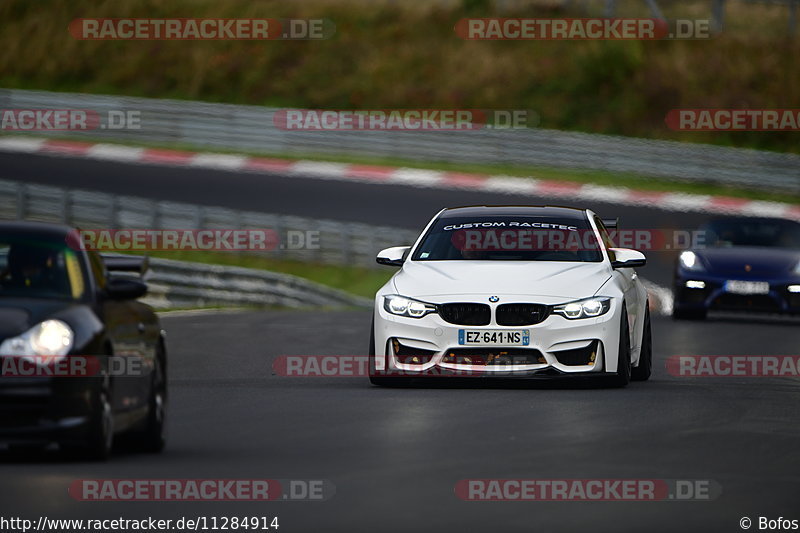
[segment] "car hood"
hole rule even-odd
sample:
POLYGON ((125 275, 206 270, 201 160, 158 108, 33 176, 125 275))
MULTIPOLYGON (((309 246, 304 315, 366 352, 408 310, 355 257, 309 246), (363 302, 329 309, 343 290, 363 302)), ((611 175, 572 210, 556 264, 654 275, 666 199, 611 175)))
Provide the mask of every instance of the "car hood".
POLYGON ((74 302, 70 302, 28 298, 0 298, 0 340, 4 340, 10 337, 16 336, 26 331, 38 323, 51 318, 58 318, 70 324, 68 316, 73 314, 74 310, 78 305, 74 302))
POLYGON ((748 278, 758 278, 775 276, 784 277, 790 274, 800 260, 800 251, 777 248, 755 247, 731 247, 727 248, 708 248, 694 252, 701 257, 712 274, 732 275, 748 278))
POLYGON ((398 294, 411 297, 423 297, 441 295, 468 294, 505 295, 518 294, 574 299, 592 296, 611 276, 610 267, 604 263, 550 262, 457 261, 432 261, 428 262, 406 262, 393 281, 398 294))

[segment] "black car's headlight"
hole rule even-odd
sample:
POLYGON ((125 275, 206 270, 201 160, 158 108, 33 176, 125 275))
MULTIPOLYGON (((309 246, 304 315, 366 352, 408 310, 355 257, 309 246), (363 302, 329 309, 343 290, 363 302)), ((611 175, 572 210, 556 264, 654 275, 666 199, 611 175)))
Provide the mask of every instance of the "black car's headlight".
POLYGON ((388 295, 384 297, 384 308, 388 313, 400 316, 415 318, 420 318, 437 311, 436 305, 408 298, 398 295, 388 295))
POLYGON ((685 269, 691 271, 701 271, 705 270, 699 257, 695 252, 687 250, 681 253, 679 257, 679 261, 681 266, 685 269))
POLYGON ((0 344, 0 355, 21 356, 38 356, 61 357, 66 356, 73 347, 74 339, 74 334, 71 328, 64 322, 60 320, 46 320, 36 325, 32 328, 18 336, 7 339, 0 344))
POLYGON ((600 316, 608 312, 610 308, 611 297, 594 297, 554 306, 552 310, 553 314, 558 314, 568 319, 573 319, 592 318, 600 316))

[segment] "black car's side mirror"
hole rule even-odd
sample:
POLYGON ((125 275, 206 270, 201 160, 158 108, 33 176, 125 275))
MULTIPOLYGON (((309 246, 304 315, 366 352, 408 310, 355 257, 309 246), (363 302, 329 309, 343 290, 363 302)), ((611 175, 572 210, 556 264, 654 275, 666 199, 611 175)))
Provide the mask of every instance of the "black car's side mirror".
POLYGON ((118 278, 112 277, 108 279, 105 291, 109 298, 116 300, 131 300, 139 298, 143 296, 147 293, 148 288, 146 284, 139 280, 124 278, 118 278))

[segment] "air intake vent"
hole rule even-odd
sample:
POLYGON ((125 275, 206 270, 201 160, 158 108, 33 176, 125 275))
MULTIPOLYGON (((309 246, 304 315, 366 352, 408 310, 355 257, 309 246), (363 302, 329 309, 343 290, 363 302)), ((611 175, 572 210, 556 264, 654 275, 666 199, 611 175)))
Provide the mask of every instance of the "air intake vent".
POLYGON ((438 305, 438 310, 441 317, 446 321, 450 323, 459 325, 478 326, 488 325, 491 320, 491 310, 489 305, 474 303, 451 303, 438 305))
POLYGON ((541 304, 529 304, 522 303, 518 304, 504 304, 497 307, 496 312, 496 320, 497 324, 505 326, 521 326, 537 324, 546 319, 549 314, 549 307, 541 304))

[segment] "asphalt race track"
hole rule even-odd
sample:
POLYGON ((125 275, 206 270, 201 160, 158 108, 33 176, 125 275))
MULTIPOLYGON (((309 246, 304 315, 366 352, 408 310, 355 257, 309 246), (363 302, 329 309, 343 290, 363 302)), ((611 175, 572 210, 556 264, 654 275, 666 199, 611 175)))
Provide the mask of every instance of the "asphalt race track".
MULTIPOLYGON (((800 455, 797 451, 800 440, 799 380, 790 378, 688 378, 669 375, 664 362, 672 355, 798 355, 800 332, 797 321, 749 320, 716 317, 700 324, 653 316, 654 374, 650 381, 615 390, 560 382, 499 387, 473 383, 425 383, 409 389, 372 388, 365 378, 288 378, 273 374, 272 363, 280 355, 365 355, 368 336, 369 312, 269 311, 256 313, 180 314, 163 317, 171 360, 170 443, 163 455, 151 456, 120 449, 107 465, 69 461, 53 450, 34 453, 0 452, 0 498, 6 508, 25 518, 172 518, 206 516, 279 516, 282 531, 624 531, 739 531, 741 517, 800 518, 800 455), (76 502, 67 492, 75 479, 325 479, 337 487, 334 496, 323 502, 76 502), (610 502, 465 502, 453 493, 458 480, 476 478, 529 479, 662 479, 713 480, 722 492, 712 501, 610 502)), ((549 203, 535 198, 203 170, 137 166, 58 157, 0 154, 0 178, 108 191, 178 201, 417 228, 442 206, 481 203, 549 203)), ((602 216, 620 216, 625 227, 693 229, 705 216, 599 203, 592 205, 602 216)), ((641 275, 666 286, 670 280, 670 257, 657 251, 641 275)))
POLYGON ((362 312, 267 312, 259 313, 166 317, 172 363, 171 441, 164 455, 154 456, 119 451, 108 464, 68 462, 52 451, 28 455, 0 454, 3 507, 26 517, 86 518, 274 515, 280 517, 281 531, 580 531, 737 531, 741 516, 788 516, 797 511, 800 423, 797 381, 781 378, 677 378, 664 371, 665 357, 675 354, 795 354, 800 337, 796 324, 713 322, 699 324, 654 317, 655 365, 653 380, 620 390, 562 384, 507 388, 423 384, 411 389, 372 388, 364 378, 290 378, 272 375, 272 362, 277 355, 364 354, 370 314, 362 312), (240 478, 327 479, 336 486, 336 494, 326 502, 213 503, 177 502, 74 502, 66 492, 73 480, 84 479, 150 479, 240 478), (709 479, 721 484, 722 494, 713 501, 609 502, 465 502, 453 495, 456 481, 471 478, 538 478, 709 479))

